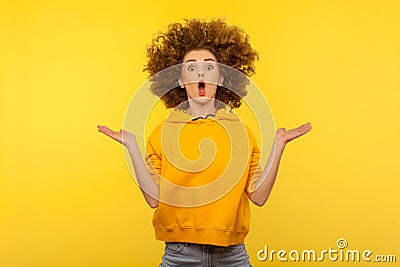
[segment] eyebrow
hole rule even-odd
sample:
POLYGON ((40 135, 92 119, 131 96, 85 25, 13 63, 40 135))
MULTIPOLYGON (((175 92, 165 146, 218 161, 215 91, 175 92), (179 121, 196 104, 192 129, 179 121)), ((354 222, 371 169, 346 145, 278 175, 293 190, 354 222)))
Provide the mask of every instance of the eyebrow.
MULTIPOLYGON (((183 63, 192 62, 196 62, 198 61, 194 59, 190 59, 186 61, 183 63)), ((210 61, 217 62, 215 60, 211 58, 207 58, 207 59, 202 60, 205 61, 210 61)))

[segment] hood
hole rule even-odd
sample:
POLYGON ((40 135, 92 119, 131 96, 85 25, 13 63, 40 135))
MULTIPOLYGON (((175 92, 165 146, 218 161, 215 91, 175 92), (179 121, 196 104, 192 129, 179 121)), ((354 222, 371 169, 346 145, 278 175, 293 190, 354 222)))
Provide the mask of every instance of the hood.
POLYGON ((226 109, 220 109, 216 112, 215 117, 211 116, 206 117, 208 118, 203 118, 190 115, 186 113, 182 110, 173 110, 165 121, 165 122, 176 123, 202 123, 220 121, 238 121, 240 120, 238 116, 231 111, 230 111, 226 109), (200 118, 193 121, 194 120, 191 120, 196 118, 200 118))

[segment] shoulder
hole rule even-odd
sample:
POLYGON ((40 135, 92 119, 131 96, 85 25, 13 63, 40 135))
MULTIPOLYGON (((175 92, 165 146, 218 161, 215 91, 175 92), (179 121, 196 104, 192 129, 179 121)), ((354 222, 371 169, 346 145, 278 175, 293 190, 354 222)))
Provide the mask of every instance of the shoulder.
POLYGON ((160 143, 161 141, 161 135, 162 129, 164 122, 163 120, 163 122, 157 125, 150 133, 147 140, 148 140, 149 143, 160 143))
POLYGON ((233 123, 233 124, 236 129, 241 128, 241 129, 245 128, 247 135, 247 137, 251 145, 257 144, 256 143, 256 139, 254 133, 251 129, 246 123, 246 122, 241 119, 238 114, 226 109, 219 109, 217 113, 217 118, 221 121, 227 121, 233 123))
POLYGON ((246 124, 242 124, 245 126, 248 137, 249 140, 252 145, 256 144, 256 139, 254 134, 250 127, 249 128, 246 124))

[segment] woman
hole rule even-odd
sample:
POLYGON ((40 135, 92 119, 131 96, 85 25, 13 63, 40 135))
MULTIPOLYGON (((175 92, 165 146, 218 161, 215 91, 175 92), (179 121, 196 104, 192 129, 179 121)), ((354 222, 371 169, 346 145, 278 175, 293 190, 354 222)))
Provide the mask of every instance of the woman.
POLYGON ((241 29, 218 20, 203 22, 195 19, 186 21, 184 25, 177 23, 170 25, 167 32, 154 39, 148 50, 149 61, 146 67, 151 76, 179 63, 182 70, 178 86, 172 89, 164 90, 162 81, 155 81, 151 89, 155 94, 159 96, 167 108, 175 108, 169 117, 153 131, 148 140, 146 162, 142 159, 134 134, 122 130, 115 132, 104 126, 98 126, 98 130, 126 146, 131 156, 137 179, 147 203, 156 210, 153 219, 157 239, 167 243, 160 266, 245 266, 251 266, 244 244, 244 239, 249 230, 249 200, 259 206, 263 206, 268 198, 276 178, 280 160, 287 143, 311 130, 311 125, 307 123, 289 131, 282 127, 276 131, 273 149, 270 154, 271 166, 261 171, 258 165, 260 151, 254 137, 249 129, 241 124, 237 116, 224 110, 225 105, 231 108, 240 108, 242 97, 247 94, 245 84, 239 84, 232 90, 222 85, 222 80, 228 78, 215 71, 219 64, 227 65, 249 76, 254 74, 254 62, 258 57, 257 53, 251 48, 248 37, 241 29), (226 183, 215 189, 199 193, 195 190, 215 181, 226 171, 231 150, 222 149, 234 135, 242 129, 249 142, 236 142, 232 146, 242 148, 242 143, 247 145, 241 154, 242 160, 245 164, 242 172, 231 183, 228 190, 224 187, 226 183), (193 161, 199 158, 197 145, 206 138, 213 139, 217 152, 211 164, 205 168, 203 162, 197 162, 199 166, 187 169, 177 167, 176 161, 183 155, 193 161), (164 129, 179 129, 180 155, 169 149, 169 140, 162 137, 164 129), (205 79, 204 74, 208 71, 217 74, 215 82, 205 79), (196 69, 195 78, 188 78, 191 74, 196 69), (225 129, 233 129, 227 135, 223 133, 225 129), (222 193, 213 194, 223 187, 222 193), (184 187, 186 191, 180 191, 176 188, 184 187), (167 187, 171 183, 177 187, 167 187))

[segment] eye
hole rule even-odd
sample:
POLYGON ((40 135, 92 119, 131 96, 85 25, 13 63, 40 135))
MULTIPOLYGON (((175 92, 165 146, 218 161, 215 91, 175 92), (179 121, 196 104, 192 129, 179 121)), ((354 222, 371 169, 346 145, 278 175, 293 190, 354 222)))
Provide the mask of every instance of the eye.
POLYGON ((214 69, 214 66, 212 65, 206 65, 205 70, 210 71, 214 69))
POLYGON ((195 66, 191 65, 192 66, 188 66, 187 69, 189 71, 194 71, 196 69, 195 66))

